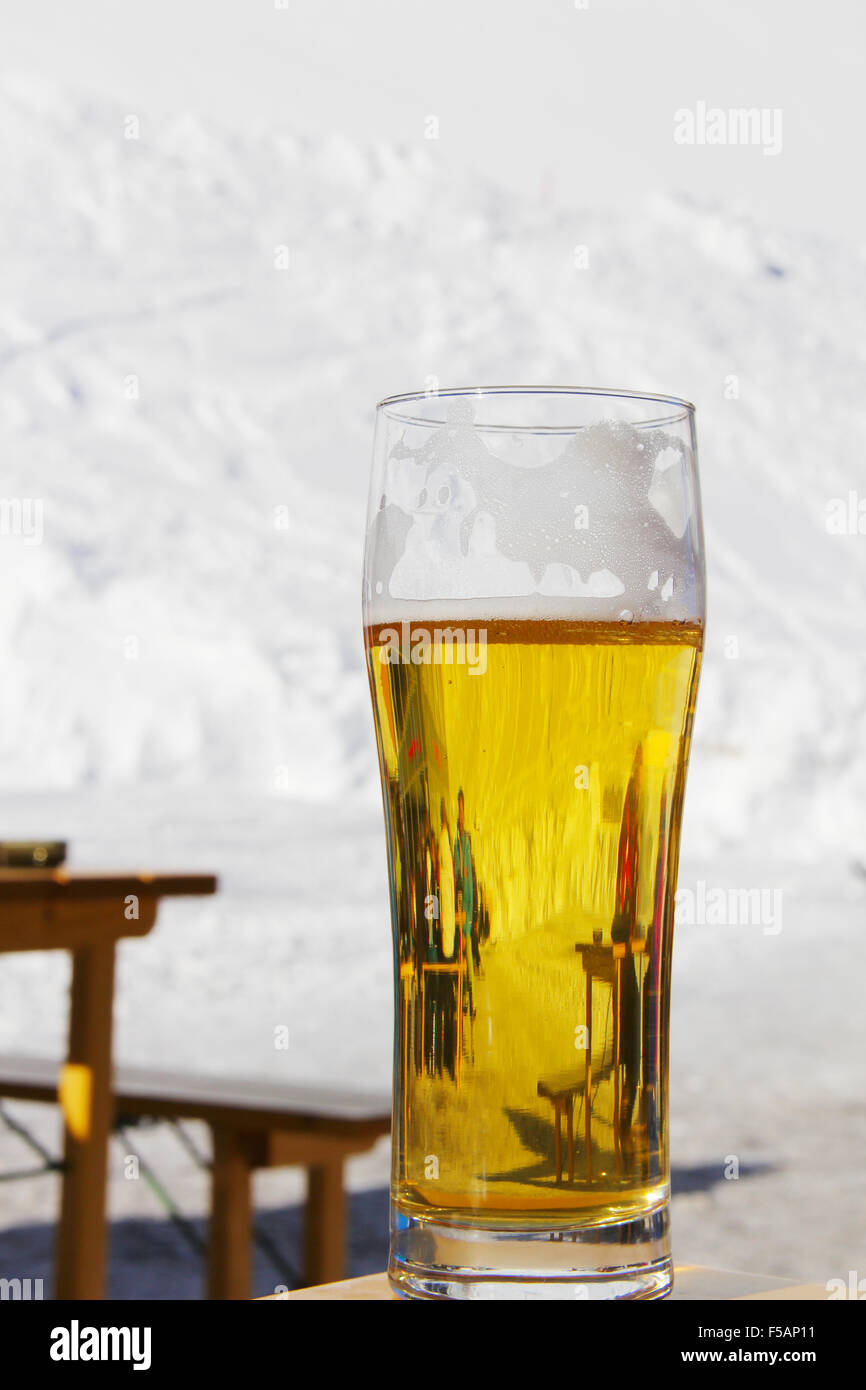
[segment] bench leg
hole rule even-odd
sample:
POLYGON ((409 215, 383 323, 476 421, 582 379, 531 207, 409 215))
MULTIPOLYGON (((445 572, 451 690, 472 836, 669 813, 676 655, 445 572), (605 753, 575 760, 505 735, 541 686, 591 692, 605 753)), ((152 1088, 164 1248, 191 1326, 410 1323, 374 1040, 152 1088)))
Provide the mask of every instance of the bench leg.
POLYGON ((251 1180, 256 1158, 250 1136, 217 1127, 212 1127, 213 1153, 211 1191, 211 1212, 208 1255, 208 1298, 217 1300, 234 1299, 247 1300, 251 1295, 251 1251, 252 1221, 251 1180))
POLYGON ((345 1273, 346 1205, 343 1181, 343 1164, 341 1159, 334 1159, 322 1164, 312 1165, 308 1168, 308 1188, 305 1233, 305 1263, 304 1272, 306 1283, 312 1285, 335 1282, 343 1278, 345 1273))

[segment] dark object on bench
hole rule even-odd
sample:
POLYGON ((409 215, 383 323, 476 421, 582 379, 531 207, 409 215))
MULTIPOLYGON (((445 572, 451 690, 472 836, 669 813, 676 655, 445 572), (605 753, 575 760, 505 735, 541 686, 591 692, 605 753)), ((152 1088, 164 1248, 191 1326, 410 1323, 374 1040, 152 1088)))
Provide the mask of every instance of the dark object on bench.
POLYGON ((52 841, 1 841, 0 846, 0 867, 23 868, 51 868, 65 863, 67 848, 66 842, 52 841))
MULTIPOLYGON (((213 1144, 207 1297, 214 1299, 245 1299, 251 1297, 251 1179, 254 1168, 303 1165, 308 1171, 304 1277, 307 1284, 334 1282, 345 1275, 345 1198, 342 1167, 347 1156, 367 1150, 390 1129, 390 1097, 291 1084, 285 1085, 118 1067, 112 1086, 115 1115, 200 1120, 210 1126, 213 1144)), ((46 1060, 0 1055, 0 1096, 17 1100, 57 1103, 58 1065, 46 1060)))

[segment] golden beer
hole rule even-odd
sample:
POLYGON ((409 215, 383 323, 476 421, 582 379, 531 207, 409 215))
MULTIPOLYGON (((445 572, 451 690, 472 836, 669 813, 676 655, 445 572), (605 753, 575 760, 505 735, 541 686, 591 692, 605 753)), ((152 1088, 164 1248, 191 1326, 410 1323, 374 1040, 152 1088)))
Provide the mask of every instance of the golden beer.
POLYGON ((700 623, 670 621, 462 620, 377 623, 364 632, 383 780, 395 930, 396 1022, 392 1200, 399 1214, 501 1230, 514 1223, 552 1230, 623 1221, 659 1207, 668 1193, 667 1084, 669 970, 681 813, 703 633, 700 623))

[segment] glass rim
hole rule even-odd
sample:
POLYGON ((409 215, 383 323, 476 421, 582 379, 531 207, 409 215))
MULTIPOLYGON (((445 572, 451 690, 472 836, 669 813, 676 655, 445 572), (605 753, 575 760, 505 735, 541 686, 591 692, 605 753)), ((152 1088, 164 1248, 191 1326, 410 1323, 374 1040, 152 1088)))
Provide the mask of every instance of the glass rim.
MULTIPOLYGON (((454 387, 396 393, 383 398, 378 402, 375 410, 400 423, 438 429, 455 423, 393 408, 399 406, 441 399, 548 396, 643 402, 670 408, 668 412, 651 418, 630 420, 622 422, 639 429, 654 428, 675 424, 694 417, 696 408, 692 402, 671 394, 612 388, 541 385, 499 385, 479 387, 454 387)), ((544 433, 573 433, 599 421, 586 421, 572 424, 551 423, 521 424, 471 423, 470 427, 480 431, 492 431, 544 433)))

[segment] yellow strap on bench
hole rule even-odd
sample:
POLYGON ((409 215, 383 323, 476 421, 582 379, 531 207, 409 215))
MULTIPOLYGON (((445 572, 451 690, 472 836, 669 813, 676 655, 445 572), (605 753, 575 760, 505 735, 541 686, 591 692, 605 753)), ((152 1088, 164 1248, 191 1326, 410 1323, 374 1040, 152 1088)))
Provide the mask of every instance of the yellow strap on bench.
POLYGON ((80 1141, 86 1140, 90 1133, 92 1098, 92 1069, 84 1064, 66 1063, 61 1069, 58 1085, 58 1097, 67 1128, 74 1138, 80 1141))

